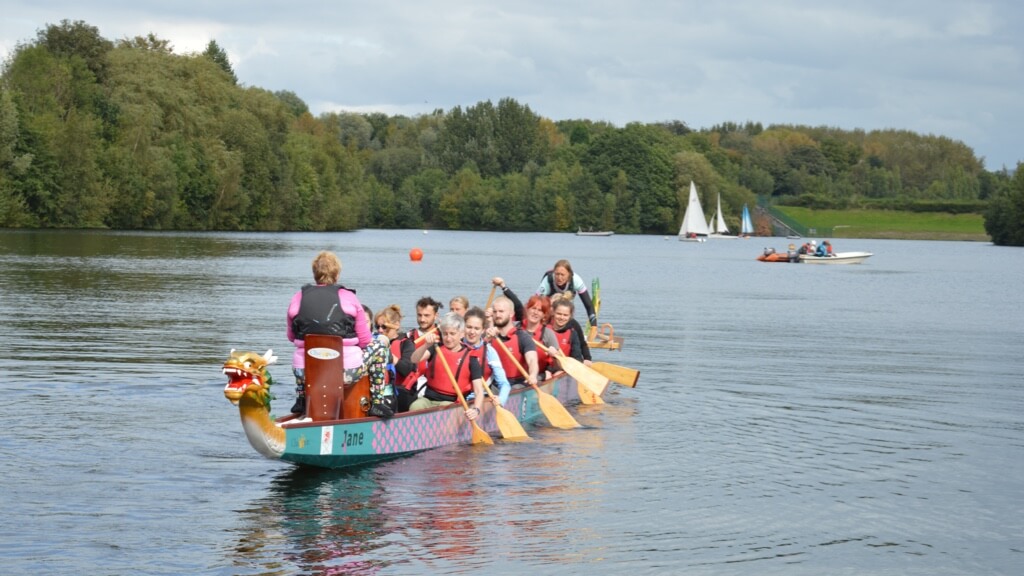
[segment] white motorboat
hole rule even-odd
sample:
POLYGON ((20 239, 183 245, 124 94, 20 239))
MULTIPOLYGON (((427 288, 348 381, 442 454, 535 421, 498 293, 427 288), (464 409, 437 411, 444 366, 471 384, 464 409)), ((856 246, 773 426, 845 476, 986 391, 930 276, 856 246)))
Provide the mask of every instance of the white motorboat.
POLYGON ((856 252, 839 252, 826 256, 819 256, 808 254, 801 254, 799 257, 801 263, 824 264, 857 264, 861 263, 873 254, 869 252, 858 251, 856 252))

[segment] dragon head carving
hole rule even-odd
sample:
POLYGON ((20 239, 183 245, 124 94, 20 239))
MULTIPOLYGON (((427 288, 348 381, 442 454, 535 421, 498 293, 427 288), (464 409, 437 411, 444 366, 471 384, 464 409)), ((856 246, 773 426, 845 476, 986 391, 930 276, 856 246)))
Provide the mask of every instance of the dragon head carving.
POLYGON ((270 349, 263 356, 255 352, 242 352, 232 349, 229 358, 223 365, 222 372, 229 379, 223 391, 225 396, 233 404, 237 405, 244 394, 251 391, 260 402, 268 409, 272 398, 270 390, 273 381, 267 366, 276 362, 277 358, 270 349))

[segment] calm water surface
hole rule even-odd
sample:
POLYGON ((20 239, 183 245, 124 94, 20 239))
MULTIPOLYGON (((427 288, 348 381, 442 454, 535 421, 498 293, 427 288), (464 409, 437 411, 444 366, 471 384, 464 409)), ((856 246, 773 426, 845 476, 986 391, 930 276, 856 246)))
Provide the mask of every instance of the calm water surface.
POLYGON ((338 234, 174 234, 0 231, 0 415, 8 427, 0 436, 1 572, 13 574, 461 574, 479 571, 492 574, 1020 574, 1024 559, 1024 251, 976 243, 839 240, 837 250, 870 250, 876 255, 859 267, 762 264, 753 260, 766 244, 783 249, 788 239, 727 240, 697 245, 656 237, 578 238, 572 235, 373 231, 338 234), (293 399, 283 315, 293 292, 310 278, 309 263, 319 249, 334 249, 343 259, 342 281, 375 310, 396 301, 410 314, 423 294, 445 301, 460 293, 482 304, 495 274, 526 296, 556 259, 567 257, 585 278, 601 277, 602 318, 627 340, 621 352, 595 351, 596 358, 642 369, 638 388, 612 388, 603 407, 572 407, 585 430, 528 427, 534 442, 442 449, 355 471, 308 471, 261 458, 248 446, 236 410, 223 398, 220 366, 231 348, 278 351, 276 412, 287 410, 293 399), (413 246, 426 252, 419 265, 407 259, 413 246))

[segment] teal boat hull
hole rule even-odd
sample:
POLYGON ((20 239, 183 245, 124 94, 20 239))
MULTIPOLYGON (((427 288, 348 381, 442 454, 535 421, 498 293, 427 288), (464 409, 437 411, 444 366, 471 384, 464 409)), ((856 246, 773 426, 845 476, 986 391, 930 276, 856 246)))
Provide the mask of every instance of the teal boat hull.
MULTIPOLYGON (((409 455, 443 446, 472 443, 472 428, 460 404, 414 412, 398 414, 389 419, 367 418, 315 422, 287 420, 278 422, 285 431, 285 446, 278 459, 299 465, 333 469, 358 466, 409 455)), ((523 425, 536 421, 547 422, 539 406, 537 392, 531 388, 513 390, 505 406, 523 425)), ((541 385, 541 389, 551 394, 566 406, 579 401, 577 382, 566 374, 541 385)), ((493 406, 486 401, 484 413, 476 422, 487 432, 500 437, 493 406)))

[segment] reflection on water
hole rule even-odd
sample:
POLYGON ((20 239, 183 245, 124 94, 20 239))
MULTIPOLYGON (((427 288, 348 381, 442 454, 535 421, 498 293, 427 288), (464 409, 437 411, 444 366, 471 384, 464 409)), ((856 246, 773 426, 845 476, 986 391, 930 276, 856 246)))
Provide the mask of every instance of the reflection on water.
MULTIPOLYGON (((578 238, 572 235, 370 231, 341 234, 186 234, 0 231, 0 365, 4 395, 0 413, 9 433, 0 436, 0 487, 5 497, 0 561, 6 573, 288 574, 593 573, 668 574, 1016 574, 1024 531, 1024 382, 1024 295, 1019 291, 1024 253, 977 244, 843 240, 849 249, 876 253, 864 266, 770 266, 753 261, 761 246, 737 241, 692 246, 642 237, 578 238), (526 295, 555 258, 568 257, 583 276, 602 278, 602 315, 626 341, 622 352, 597 351, 600 359, 642 369, 638 389, 612 388, 605 405, 570 407, 584 430, 528 426, 532 442, 441 449, 355 471, 318 473, 264 460, 247 445, 236 410, 223 399, 220 367, 230 349, 273 350, 287 360, 292 347, 284 337, 284 311, 293 292, 308 280, 310 259, 321 249, 337 250, 343 261, 342 279, 373 309, 400 302, 411 326, 412 303, 427 293, 444 302, 457 293, 483 303, 495 274, 526 295), (413 245, 424 249, 424 261, 413 265, 406 256, 413 245)), ((274 411, 291 406, 286 360, 271 369, 277 384, 274 411)))
POLYGON ((375 574, 381 565, 372 561, 373 551, 384 545, 379 541, 386 536, 383 489, 371 469, 352 472, 324 471, 288 468, 273 479, 265 497, 239 512, 242 526, 237 541, 235 567, 257 571, 280 569, 283 560, 313 574, 375 574))

